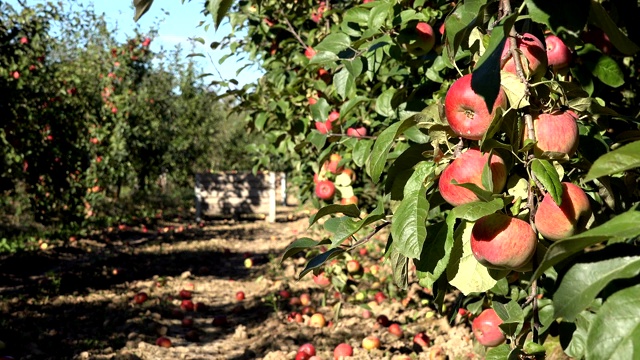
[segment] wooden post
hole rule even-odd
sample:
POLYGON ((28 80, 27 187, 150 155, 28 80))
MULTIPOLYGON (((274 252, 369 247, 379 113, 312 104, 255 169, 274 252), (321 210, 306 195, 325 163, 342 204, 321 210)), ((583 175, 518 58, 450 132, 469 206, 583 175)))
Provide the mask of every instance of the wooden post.
POLYGON ((281 173, 281 182, 280 186, 282 203, 283 206, 287 206, 287 199, 286 180, 286 173, 281 173))
POLYGON ((268 222, 273 223, 276 221, 276 172, 269 172, 269 190, 268 188, 269 196, 269 213, 267 219, 268 222))

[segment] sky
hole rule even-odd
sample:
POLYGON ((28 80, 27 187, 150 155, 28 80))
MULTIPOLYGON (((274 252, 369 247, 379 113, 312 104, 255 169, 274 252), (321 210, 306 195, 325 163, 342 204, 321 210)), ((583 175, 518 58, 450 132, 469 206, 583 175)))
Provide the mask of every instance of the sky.
MULTIPOLYGON (((213 24, 206 32, 203 26, 198 26, 202 20, 212 24, 211 15, 206 17, 201 12, 204 7, 204 0, 185 0, 184 5, 181 0, 155 0, 149 11, 136 24, 133 20, 134 11, 131 0, 76 0, 85 5, 93 4, 97 14, 104 13, 108 23, 113 29, 117 28, 116 39, 123 42, 129 35, 133 35, 135 27, 139 26, 141 33, 147 32, 158 23, 158 37, 154 38, 150 47, 154 52, 163 48, 172 50, 176 45, 181 44, 185 56, 192 52, 192 45, 194 53, 203 53, 206 58, 198 57, 194 58, 204 73, 210 73, 214 76, 206 79, 210 81, 235 79, 239 82, 239 86, 257 81, 261 74, 258 68, 247 68, 236 76, 236 71, 246 63, 241 60, 242 56, 230 57, 223 64, 219 64, 219 59, 228 53, 228 50, 212 50, 208 45, 214 41, 218 41, 230 32, 230 27, 226 19, 216 32, 213 24), (205 45, 189 39, 198 37, 205 39, 205 45)), ((26 0, 29 6, 46 0, 26 0)), ((17 0, 9 0, 8 3, 17 8, 17 0)))

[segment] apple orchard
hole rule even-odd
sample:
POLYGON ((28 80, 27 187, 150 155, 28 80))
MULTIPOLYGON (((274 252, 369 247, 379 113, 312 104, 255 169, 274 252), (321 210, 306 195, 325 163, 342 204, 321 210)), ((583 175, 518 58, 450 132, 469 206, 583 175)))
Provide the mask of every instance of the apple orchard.
MULTIPOLYGON (((215 96, 200 91, 191 68, 176 60, 163 71, 153 72, 146 35, 122 44, 109 43, 114 52, 79 60, 104 67, 89 75, 59 60, 32 91, 52 97, 46 104, 32 104, 33 94, 16 92, 29 113, 15 112, 13 126, 23 119, 39 130, 33 152, 18 138, 0 137, 10 150, 2 153, 13 174, 22 171, 29 199, 42 219, 74 218, 78 229, 86 225, 87 204, 127 186, 143 187, 167 168, 184 175, 208 166, 196 160, 212 155, 201 142, 189 142, 219 122, 206 120, 223 109, 236 119, 246 119, 248 134, 244 134, 252 160, 230 156, 227 163, 249 164, 252 169, 286 171, 301 200, 317 207, 308 224, 323 231, 323 237, 301 237, 285 248, 282 261, 304 252, 307 262, 298 277, 312 276, 317 284, 349 291, 328 265, 356 251, 381 233, 386 236, 385 260, 393 269, 393 280, 400 289, 408 289, 411 279, 433 294, 435 307, 443 312, 446 294, 462 294, 455 306, 470 316, 474 339, 486 349, 487 359, 542 359, 547 355, 546 340, 557 336, 566 356, 578 359, 635 359, 640 352, 640 134, 639 3, 626 0, 482 0, 448 1, 404 0, 352 1, 208 0, 203 10, 217 28, 227 20, 233 32, 209 46, 230 56, 240 52, 265 72, 257 83, 239 87, 235 78, 209 84, 225 91, 215 96), (72 126, 57 126, 32 120, 39 115, 63 121, 44 108, 74 109, 72 126), (188 135, 146 118, 149 114, 161 117, 176 113, 188 135), (65 178, 37 178, 33 166, 65 167, 65 178), (85 97, 88 82, 99 84, 105 93, 85 97), (181 96, 168 94, 181 83, 181 96), (79 169, 80 181, 67 180, 79 169), (151 105, 162 100, 163 108, 151 105)), ((13 56, 2 57, 0 89, 22 90, 25 74, 40 71, 39 49, 24 51, 18 38, 10 40, 13 56)), ((160 2, 134 0, 136 20, 160 2)), ((381 347, 379 338, 367 336, 361 343, 366 350, 381 347)), ((349 343, 336 346, 335 358, 354 354, 349 343)), ((297 359, 315 357, 313 346, 299 349, 297 359)), ((311 316, 311 326, 324 327, 325 317, 311 316)), ((347 273, 359 273, 360 264, 348 261, 347 273)), ((388 324, 389 332, 403 334, 397 323, 388 324)), ((28 30, 35 34, 44 30, 35 25, 28 30)), ((36 45, 38 36, 30 36, 26 42, 36 45)))
MULTIPOLYGON (((365 244, 376 232, 389 230, 385 257, 393 266, 396 285, 407 288, 408 272, 414 271, 421 286, 432 289, 441 306, 445 294, 455 288, 466 296, 461 306, 474 314, 473 329, 476 340, 490 348, 486 358, 544 358, 544 342, 550 333, 560 334, 565 353, 571 357, 593 359, 630 359, 638 356, 640 301, 638 237, 640 233, 639 190, 640 140, 637 93, 640 70, 638 63, 638 4, 632 1, 575 0, 550 2, 537 0, 397 1, 209 1, 204 7, 217 24, 227 18, 235 31, 219 43, 210 44, 214 49, 243 50, 267 72, 255 86, 227 91, 240 102, 236 111, 247 111, 251 129, 269 140, 255 147, 257 170, 285 162, 303 197, 319 206, 309 225, 321 224, 327 235, 321 239, 302 238, 289 245, 283 259, 305 250, 310 256, 300 278, 311 272, 330 280, 332 274, 323 273, 324 264, 365 244)), ((141 5, 136 16, 145 13, 141 5)))

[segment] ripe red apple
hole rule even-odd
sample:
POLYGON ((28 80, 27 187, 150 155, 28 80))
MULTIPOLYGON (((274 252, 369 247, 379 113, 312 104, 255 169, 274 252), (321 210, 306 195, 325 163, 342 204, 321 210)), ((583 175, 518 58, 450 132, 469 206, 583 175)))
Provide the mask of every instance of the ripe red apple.
POLYGON ((355 128, 349 127, 347 130, 347 136, 352 137, 359 138, 367 135, 367 130, 365 127, 361 127, 355 128))
POLYGON ((393 323, 389 325, 388 330, 389 332, 399 338, 403 336, 403 331, 399 324, 397 323, 393 323))
POLYGON ((309 105, 313 105, 317 103, 318 99, 314 97, 309 97, 308 100, 309 105))
POLYGON ((304 352, 298 352, 296 355, 295 360, 309 360, 311 357, 312 356, 304 352))
POLYGON ((315 193, 318 198, 325 200, 331 200, 333 197, 335 193, 335 186, 333 182, 329 180, 322 180, 317 183, 315 189, 315 193))
POLYGON ((316 51, 311 47, 307 47, 304 53, 306 57, 310 60, 312 58, 316 55, 316 51))
POLYGON ((284 299, 287 299, 291 297, 291 293, 287 290, 280 290, 278 294, 280 294, 278 295, 284 299))
POLYGON ((190 342, 199 342, 200 338, 200 334, 197 329, 196 331, 195 329, 193 330, 189 330, 185 335, 185 339, 190 342))
POLYGON ((316 350, 313 344, 309 343, 305 343, 298 348, 298 352, 303 352, 311 356, 317 355, 316 354, 316 350))
POLYGON ((501 87, 493 106, 492 112, 489 114, 485 100, 473 90, 471 86, 472 74, 468 74, 456 80, 451 86, 445 97, 445 113, 447 121, 454 133, 464 138, 472 140, 478 140, 482 139, 491 124, 497 108, 506 108, 507 99, 505 94, 501 87))
POLYGON ((156 341, 156 345, 162 347, 166 348, 170 348, 172 345, 171 340, 167 338, 162 336, 163 337, 159 337, 156 341))
POLYGON ((371 311, 365 309, 364 311, 363 309, 362 316, 364 319, 368 319, 372 317, 372 315, 371 311))
POLYGON ((236 300, 239 301, 243 301, 245 299, 245 295, 244 292, 240 291, 236 293, 236 300))
POLYGON ((314 283, 319 286, 325 288, 331 285, 331 281, 329 277, 328 278, 325 272, 322 272, 317 275, 314 275, 313 278, 314 283))
POLYGON ((568 67, 571 62, 572 58, 572 54, 570 50, 560 38, 554 35, 550 35, 545 38, 546 46, 546 50, 548 61, 548 65, 552 67, 555 71, 561 69, 568 67))
POLYGON ((504 342, 506 338, 498 326, 503 322, 493 309, 485 309, 480 315, 473 320, 472 325, 472 331, 479 343, 484 346, 493 347, 497 346, 504 342))
POLYGON ((288 315, 287 320, 290 322, 302 323, 303 321, 303 319, 302 314, 301 314, 297 312, 293 312, 288 315))
POLYGON ((376 349, 380 347, 380 339, 373 335, 372 335, 365 337, 362 341, 362 347, 367 350, 371 350, 376 349))
POLYGON ((374 296, 375 301, 379 304, 381 304, 386 298, 385 294, 381 292, 377 292, 374 296))
POLYGON ((353 349, 350 344, 342 343, 338 345, 337 345, 335 349, 334 350, 334 360, 339 360, 341 356, 342 357, 348 357, 353 355, 353 349))
POLYGON ((357 260, 353 259, 351 260, 349 260, 346 265, 347 271, 351 274, 353 274, 359 272, 361 269, 360 263, 357 260))
POLYGON ((184 317, 181 322, 182 326, 183 327, 188 328, 193 327, 194 323, 194 321, 192 317, 184 317))
POLYGON ((580 187, 568 182, 563 182, 562 187, 563 191, 561 205, 559 206, 555 203, 551 195, 547 193, 538 207, 534 220, 535 225, 538 231, 546 238, 550 240, 559 240, 573 235, 581 231, 591 215, 591 209, 588 197, 580 187))
POLYGON ((614 48, 614 47, 606 33, 604 33, 601 29, 597 28, 592 28, 586 32, 581 35, 581 39, 586 43, 590 43, 594 45, 597 49, 601 50, 605 54, 610 54, 614 48))
POLYGON ((300 302, 302 306, 307 306, 311 305, 311 298, 310 294, 306 293, 304 293, 300 295, 300 302))
POLYGON ((384 327, 388 327, 391 323, 387 316, 385 315, 380 315, 376 318, 376 322, 382 326, 384 327))
POLYGON ((331 122, 328 121, 324 122, 316 121, 314 125, 315 125, 316 130, 317 130, 322 134, 326 134, 330 133, 332 129, 332 125, 331 122))
POLYGON ((526 265, 531 259, 535 253, 537 242, 537 237, 530 225, 526 222, 517 218, 498 213, 494 213, 478 220, 474 225, 472 229, 471 240, 471 248, 474 256, 480 263, 489 268, 514 270, 519 269, 526 265))
POLYGON ((413 343, 418 345, 418 346, 422 348, 426 348, 430 346, 430 338, 424 332, 420 332, 415 335, 413 339, 413 343))
POLYGON ((147 301, 148 297, 147 293, 145 292, 138 292, 134 297, 134 299, 133 299, 136 304, 142 304, 147 301))
POLYGON ((179 292, 180 299, 190 299, 192 298, 192 294, 191 291, 184 289, 179 292))
MULTIPOLYGON (((533 77, 539 74, 543 74, 546 70, 548 62, 546 50, 541 41, 533 35, 529 33, 524 33, 522 36, 516 39, 516 43, 519 50, 523 53, 524 57, 520 57, 522 65, 526 75, 533 77), (525 65, 528 60, 528 69, 525 65)), ((510 56, 508 61, 503 65, 502 69, 515 74, 516 72, 516 66, 513 57, 510 56)), ((509 51, 509 41, 506 41, 502 54, 502 59, 506 58, 509 51)))
POLYGON ((322 313, 316 313, 311 316, 311 317, 309 321, 309 325, 312 327, 316 327, 321 328, 325 326, 326 325, 326 321, 322 313))
POLYGON ((27 37, 21 37, 20 39, 20 43, 23 44, 28 44, 29 41, 27 37))
POLYGON ((188 311, 193 311, 194 309, 194 304, 192 301, 192 300, 187 299, 183 299, 180 306, 183 310, 188 311))
MULTIPOLYGON (((572 110, 558 111, 548 114, 540 114, 534 120, 534 129, 537 141, 534 147, 535 154, 539 156, 546 151, 564 153, 571 157, 577 149, 579 140, 578 126, 576 121, 578 117, 572 110)), ((528 132, 526 127, 524 135, 526 140, 528 137, 528 132)))
POLYGON ((327 121, 334 122, 340 119, 340 114, 338 111, 334 110, 333 111, 329 113, 327 121))
POLYGON ((422 51, 426 54, 432 49, 435 43, 435 38, 433 29, 431 25, 425 22, 419 22, 416 27, 416 33, 417 33, 422 46, 421 47, 422 51))
MULTIPOLYGON (((469 183, 475 184, 479 187, 484 189, 482 182, 482 174, 484 166, 489 162, 489 153, 482 154, 479 149, 471 148, 462 154, 447 166, 440 176, 439 183, 439 189, 441 194, 445 201, 454 206, 457 206, 478 200, 478 198, 472 191, 452 183, 454 179, 458 184, 469 183)), ((507 171, 506 166, 502 158, 498 155, 494 153, 491 157, 490 168, 492 173, 493 193, 500 193, 506 184, 507 176, 507 171)))

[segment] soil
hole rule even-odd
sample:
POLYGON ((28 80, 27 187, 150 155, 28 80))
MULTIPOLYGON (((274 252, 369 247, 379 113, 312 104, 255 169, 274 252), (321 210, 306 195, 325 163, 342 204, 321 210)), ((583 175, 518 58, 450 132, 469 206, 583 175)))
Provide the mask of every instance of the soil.
MULTIPOLYGON (((165 222, 151 235, 138 228, 118 230, 110 229, 90 239, 81 239, 67 246, 52 246, 43 251, 0 256, 0 339, 6 347, 0 354, 24 359, 294 359, 299 345, 312 342, 323 360, 333 359, 333 348, 344 341, 354 347, 354 359, 392 359, 399 354, 409 354, 412 359, 481 359, 482 350, 474 347, 468 324, 448 314, 437 314, 429 305, 431 295, 415 284, 408 292, 409 303, 404 305, 401 298, 390 297, 379 305, 369 302, 373 317, 363 319, 363 302, 355 302, 350 298, 335 299, 333 290, 327 291, 315 285, 310 274, 299 281, 294 278, 303 268, 306 260, 299 256, 279 263, 285 247, 297 238, 309 234, 307 217, 300 213, 288 213, 276 223, 241 220, 209 220, 202 227, 185 222, 165 222), (324 314, 329 324, 321 329, 308 326, 309 315, 304 315, 302 323, 288 321, 288 314, 302 309, 278 295, 285 288, 294 296, 309 292, 315 311, 324 314), (401 325, 405 336, 398 338, 376 323, 376 316, 382 314, 401 325), (424 330, 431 339, 431 347, 423 349, 413 348, 412 335, 424 330), (184 289, 190 290, 197 311, 182 311, 179 293, 184 289), (379 336, 382 347, 368 352, 361 347, 362 339, 370 335, 379 336), (170 348, 156 346, 156 338, 164 335, 173 343, 170 348), (142 291, 149 296, 143 304, 136 304, 132 298, 142 291), (182 326, 182 317, 193 318, 193 326, 188 328, 182 326), (245 299, 240 301, 235 298, 238 291, 244 292, 245 299), (253 260, 253 266, 245 267, 246 259, 253 260)), ((362 260, 364 267, 379 263, 379 256, 367 255, 362 260)), ((382 279, 375 285, 385 289, 390 281, 382 279)), ((446 300, 450 303, 456 294, 450 294, 446 300)))

